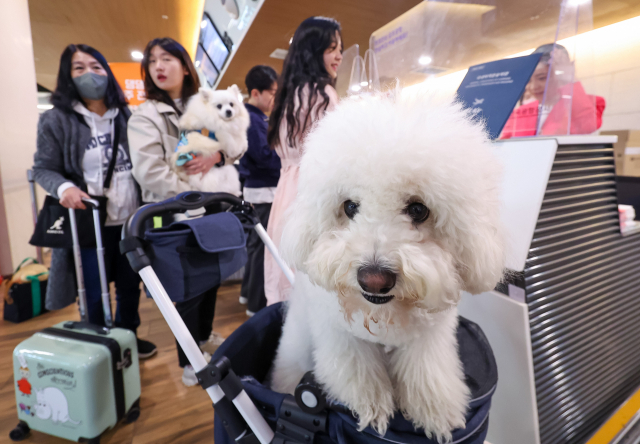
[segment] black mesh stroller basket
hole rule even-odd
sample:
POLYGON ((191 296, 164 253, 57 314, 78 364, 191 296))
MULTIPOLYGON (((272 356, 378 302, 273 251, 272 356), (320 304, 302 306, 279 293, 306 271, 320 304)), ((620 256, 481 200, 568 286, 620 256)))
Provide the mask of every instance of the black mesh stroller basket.
MULTIPOLYGON (((214 355, 212 361, 225 357, 230 360, 233 371, 242 378, 244 388, 270 425, 277 431, 281 420, 291 421, 291 416, 285 417, 288 408, 296 403, 292 396, 271 391, 264 385, 275 357, 283 323, 283 304, 279 303, 263 309, 238 328, 220 347, 214 355)), ((489 410, 497 382, 497 368, 491 347, 478 325, 460 316, 457 337, 467 385, 470 389, 472 397, 466 417, 466 428, 454 430, 452 444, 482 444, 487 434, 489 410)), ((437 444, 437 441, 427 438, 423 430, 417 429, 398 412, 392 420, 385 436, 380 436, 370 427, 358 433, 356 418, 342 406, 332 406, 321 416, 326 419, 326 427, 309 431, 310 442, 318 443, 359 444, 387 443, 428 444, 437 444)), ((233 444, 217 414, 214 428, 215 444, 233 444)))

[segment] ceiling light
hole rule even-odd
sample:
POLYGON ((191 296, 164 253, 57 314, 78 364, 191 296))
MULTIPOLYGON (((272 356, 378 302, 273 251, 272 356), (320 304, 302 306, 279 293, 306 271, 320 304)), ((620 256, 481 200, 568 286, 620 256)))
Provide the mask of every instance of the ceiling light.
POLYGON ((578 6, 589 3, 592 1, 590 0, 570 0, 566 3, 571 6, 578 6))
POLYGON ((353 85, 351 88, 352 91, 357 92, 361 90, 361 89, 360 85, 353 85))
POLYGON ((360 86, 364 87, 368 86, 368 82, 366 81, 362 81, 361 83, 360 81, 360 86))
POLYGON ((291 45, 293 40, 293 37, 291 37, 289 41, 289 45, 291 45))
POLYGON ((206 20, 202 20, 201 25, 201 29, 202 29, 206 28, 207 24, 207 21, 206 20))
POLYGON ((421 56, 418 61, 420 65, 421 65, 425 66, 430 64, 432 62, 432 58, 428 56, 424 55, 426 56, 421 56))
POLYGON ((280 59, 284 60, 286 57, 288 53, 288 50, 277 48, 279 49, 274 50, 270 55, 271 58, 280 59))
POLYGON ((132 51, 131 54, 132 59, 137 60, 142 60, 143 58, 143 53, 139 51, 132 51))
POLYGON ((195 63, 195 67, 199 67, 201 62, 199 61, 201 60, 197 60, 195 63))
POLYGON ((165 15, 160 16, 163 18, 161 19, 168 19, 168 17, 169 16, 165 15))

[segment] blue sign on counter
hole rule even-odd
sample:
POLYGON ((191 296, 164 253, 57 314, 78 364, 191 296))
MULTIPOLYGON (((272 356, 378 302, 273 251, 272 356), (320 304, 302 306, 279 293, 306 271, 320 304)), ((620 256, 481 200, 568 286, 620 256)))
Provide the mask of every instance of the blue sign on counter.
POLYGON ((527 56, 500 60, 477 65, 470 67, 457 92, 459 99, 480 118, 485 120, 487 129, 492 139, 497 138, 522 94, 542 55, 538 53, 527 56))

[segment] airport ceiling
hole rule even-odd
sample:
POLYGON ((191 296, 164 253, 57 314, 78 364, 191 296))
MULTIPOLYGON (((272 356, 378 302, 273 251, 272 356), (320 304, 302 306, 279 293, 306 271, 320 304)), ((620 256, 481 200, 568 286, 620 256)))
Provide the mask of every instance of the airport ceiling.
MULTIPOLYGON (((60 54, 68 43, 86 43, 101 51, 110 62, 131 62, 131 50, 141 50, 150 39, 161 36, 169 36, 181 42, 189 49, 195 46, 205 0, 29 0, 37 83, 52 90, 55 86, 60 54)), ((280 71, 283 61, 268 57, 276 48, 287 49, 289 40, 300 22, 311 15, 322 15, 336 18, 342 23, 345 48, 357 43, 361 54, 368 48, 369 38, 372 32, 418 4, 419 0, 266 0, 221 80, 220 88, 235 83, 243 87, 245 73, 255 64, 268 64, 280 71)), ((597 28, 640 15, 640 0, 593 0, 594 27, 597 28)), ((519 2, 530 5, 530 0, 469 0, 469 3, 492 5, 506 2, 511 9, 519 2)))

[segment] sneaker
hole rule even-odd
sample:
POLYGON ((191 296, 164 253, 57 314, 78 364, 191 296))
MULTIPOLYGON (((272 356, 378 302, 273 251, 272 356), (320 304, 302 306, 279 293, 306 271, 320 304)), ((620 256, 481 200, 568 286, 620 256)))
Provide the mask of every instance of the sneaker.
POLYGON ((212 355, 223 342, 224 342, 225 338, 218 333, 213 331, 212 332, 208 340, 204 341, 199 344, 200 348, 203 352, 207 352, 212 355))
POLYGON ((255 315, 255 312, 251 311, 247 309, 246 311, 246 315, 249 317, 251 317, 255 315))
POLYGON ((244 297, 245 296, 240 296, 239 299, 239 303, 243 305, 249 304, 248 303, 248 298, 244 297))
POLYGON ((154 355, 157 351, 157 347, 152 343, 148 341, 141 339, 137 338, 137 343, 138 353, 139 359, 146 359, 154 355))
POLYGON ((190 365, 186 365, 183 370, 182 381, 185 386, 190 387, 195 385, 199 383, 198 382, 196 375, 195 369, 190 365))

